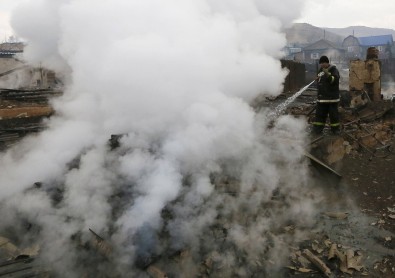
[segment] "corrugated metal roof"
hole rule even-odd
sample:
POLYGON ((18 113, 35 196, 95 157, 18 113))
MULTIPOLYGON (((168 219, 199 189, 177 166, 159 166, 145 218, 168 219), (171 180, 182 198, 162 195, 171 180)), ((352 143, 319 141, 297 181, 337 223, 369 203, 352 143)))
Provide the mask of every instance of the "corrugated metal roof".
POLYGON ((388 43, 392 45, 393 43, 393 39, 392 35, 381 35, 379 36, 360 37, 358 37, 358 41, 359 40, 361 46, 372 46, 387 45, 388 43))

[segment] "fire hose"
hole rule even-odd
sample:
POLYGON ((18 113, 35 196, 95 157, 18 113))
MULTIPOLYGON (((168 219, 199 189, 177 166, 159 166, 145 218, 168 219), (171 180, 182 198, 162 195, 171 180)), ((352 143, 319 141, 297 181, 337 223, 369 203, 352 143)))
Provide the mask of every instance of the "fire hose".
POLYGON ((287 99, 282 103, 275 108, 273 112, 268 115, 269 117, 269 119, 274 120, 280 116, 288 106, 290 104, 299 96, 311 86, 317 79, 314 79, 314 80, 305 86, 293 95, 287 99))

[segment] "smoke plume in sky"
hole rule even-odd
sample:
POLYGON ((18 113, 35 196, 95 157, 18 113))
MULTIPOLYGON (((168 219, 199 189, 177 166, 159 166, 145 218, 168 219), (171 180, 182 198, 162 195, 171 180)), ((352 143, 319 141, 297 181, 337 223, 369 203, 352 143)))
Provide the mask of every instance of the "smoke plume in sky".
MULTIPOLYGON (((228 240, 253 259, 268 246, 267 232, 295 215, 310 214, 312 203, 299 201, 305 193, 306 169, 301 161, 304 123, 287 115, 280 118, 270 130, 264 112, 257 114, 248 104, 258 95, 274 96, 280 94, 286 73, 280 66, 281 49, 285 44, 285 37, 281 30, 299 16, 303 1, 285 1, 280 4, 264 0, 147 0, 143 1, 113 0, 109 1, 77 0, 33 0, 19 7, 12 16, 12 24, 19 37, 26 40, 25 58, 28 63, 52 69, 65 81, 64 96, 53 101, 56 113, 48 122, 48 129, 23 141, 0 156, 0 181, 2 229, 12 226, 23 234, 23 227, 14 220, 31 223, 37 232, 24 232, 26 242, 33 239, 41 244, 42 258, 53 266, 58 273, 68 273, 68 277, 79 277, 88 270, 77 260, 85 254, 75 246, 77 239, 86 244, 91 237, 89 228, 103 236, 113 247, 113 271, 136 271, 133 262, 169 250, 189 249, 196 253, 216 245, 212 238, 203 240, 203 234, 212 225, 222 219, 227 219, 228 240), (276 218, 262 210, 262 204, 272 198, 274 191, 287 191, 286 208, 272 208, 276 218), (119 147, 112 151, 107 143, 112 135, 121 135, 119 147), (231 195, 232 185, 239 194, 231 195), (241 212, 251 218, 240 219, 241 212), (166 242, 158 235, 166 233, 166 242)), ((223 256, 224 263, 230 263, 234 258, 229 254, 223 256)))

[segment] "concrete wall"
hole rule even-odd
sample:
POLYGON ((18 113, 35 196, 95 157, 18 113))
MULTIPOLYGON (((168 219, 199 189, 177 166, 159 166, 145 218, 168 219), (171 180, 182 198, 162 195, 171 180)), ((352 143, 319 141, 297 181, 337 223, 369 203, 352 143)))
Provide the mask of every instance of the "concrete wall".
POLYGON ((13 58, 0 58, 0 74, 4 72, 6 72, 15 68, 23 66, 24 64, 20 61, 13 58))
POLYGON ((52 88, 55 86, 56 78, 54 73, 45 69, 41 68, 34 68, 26 66, 22 61, 12 58, 6 58, 2 57, 4 58, 0 58, 0 88, 14 89, 18 89, 22 88, 27 89, 43 89, 52 88), (13 71, 9 73, 9 71, 13 71))

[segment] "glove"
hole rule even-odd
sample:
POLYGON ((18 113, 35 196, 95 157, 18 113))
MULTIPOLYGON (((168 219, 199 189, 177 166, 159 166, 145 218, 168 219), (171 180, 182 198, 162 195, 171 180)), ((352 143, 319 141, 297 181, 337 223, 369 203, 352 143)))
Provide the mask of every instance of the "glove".
POLYGON ((327 68, 324 68, 322 72, 328 76, 332 75, 331 74, 327 68))
POLYGON ((323 71, 318 73, 318 77, 321 77, 326 73, 323 71))

